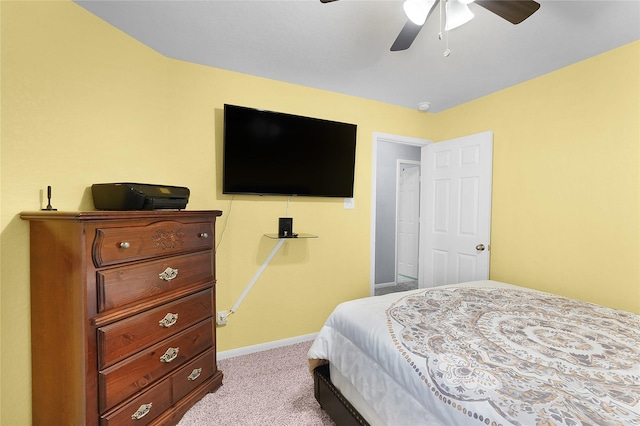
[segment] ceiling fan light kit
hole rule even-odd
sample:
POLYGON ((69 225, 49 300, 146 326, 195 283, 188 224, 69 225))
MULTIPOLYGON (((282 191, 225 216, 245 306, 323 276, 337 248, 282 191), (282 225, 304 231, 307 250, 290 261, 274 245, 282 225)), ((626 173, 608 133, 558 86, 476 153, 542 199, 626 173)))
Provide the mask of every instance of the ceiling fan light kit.
POLYGON ((454 29, 470 21, 475 16, 468 6, 469 3, 457 0, 447 0, 445 10, 446 8, 446 18, 445 31, 449 31, 454 29))
MULTIPOLYGON (((419 33, 422 27, 435 8, 438 2, 442 8, 442 2, 446 2, 446 18, 445 30, 449 31, 471 20, 474 15, 467 5, 474 2, 485 9, 514 24, 519 24, 533 14, 540 8, 540 4, 533 0, 404 0, 403 7, 408 20, 392 45, 390 51, 396 51, 405 50, 409 48, 419 33)), ((337 0, 319 0, 323 3, 330 3, 337 0)), ((447 47, 445 58, 451 52, 447 47)))
POLYGON ((430 11, 434 6, 437 0, 405 0, 403 4, 403 8, 405 13, 409 20, 415 24, 420 26, 425 23, 430 11))

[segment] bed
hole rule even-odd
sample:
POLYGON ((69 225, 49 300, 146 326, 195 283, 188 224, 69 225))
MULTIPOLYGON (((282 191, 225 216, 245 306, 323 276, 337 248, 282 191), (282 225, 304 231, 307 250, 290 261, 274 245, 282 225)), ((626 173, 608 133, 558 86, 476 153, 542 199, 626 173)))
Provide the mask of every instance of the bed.
POLYGON ((308 355, 315 382, 316 399, 338 425, 406 426, 421 425, 567 425, 640 425, 640 315, 630 313, 494 281, 473 282, 366 298, 342 303, 332 313, 311 346, 308 355))

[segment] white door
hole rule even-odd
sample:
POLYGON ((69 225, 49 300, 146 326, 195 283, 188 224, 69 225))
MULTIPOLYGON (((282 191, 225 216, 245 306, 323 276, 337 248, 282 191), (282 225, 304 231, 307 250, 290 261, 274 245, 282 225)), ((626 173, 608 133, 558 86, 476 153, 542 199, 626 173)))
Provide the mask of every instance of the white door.
POLYGON ((492 152, 493 132, 485 132, 478 134, 429 145, 422 149, 423 184, 421 197, 422 227, 420 250, 423 262, 420 271, 420 288, 489 278, 489 264, 492 163, 492 152))
POLYGON ((420 195, 420 163, 408 161, 399 160, 397 168, 396 227, 396 259, 397 263, 396 282, 414 281, 418 278, 419 221, 420 195))

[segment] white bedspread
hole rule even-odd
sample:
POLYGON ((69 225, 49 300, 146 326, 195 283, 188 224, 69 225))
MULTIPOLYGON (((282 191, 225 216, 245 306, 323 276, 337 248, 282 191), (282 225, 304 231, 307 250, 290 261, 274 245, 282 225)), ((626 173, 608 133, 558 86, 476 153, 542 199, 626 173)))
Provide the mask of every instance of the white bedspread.
POLYGON ((482 281, 361 299, 340 304, 328 319, 309 351, 309 359, 326 359, 353 385, 383 423, 390 426, 437 425, 567 425, 640 425, 640 316, 574 300, 491 281, 482 281))

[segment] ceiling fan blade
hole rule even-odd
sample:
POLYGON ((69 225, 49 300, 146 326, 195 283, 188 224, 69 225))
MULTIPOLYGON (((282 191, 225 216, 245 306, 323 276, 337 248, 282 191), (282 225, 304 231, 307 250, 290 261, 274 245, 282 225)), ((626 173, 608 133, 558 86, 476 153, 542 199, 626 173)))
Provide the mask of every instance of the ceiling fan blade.
POLYGON ((322 4, 323 3, 329 3, 334 1, 338 1, 336 0, 320 0, 322 4))
POLYGON ((483 7, 513 24, 519 24, 530 16, 540 8, 540 4, 532 0, 476 0, 475 3, 483 7))
POLYGON ((412 21, 408 20, 404 26, 396 39, 391 47, 390 51, 399 51, 408 49, 411 45, 419 33, 423 25, 418 25, 413 23, 412 21))

